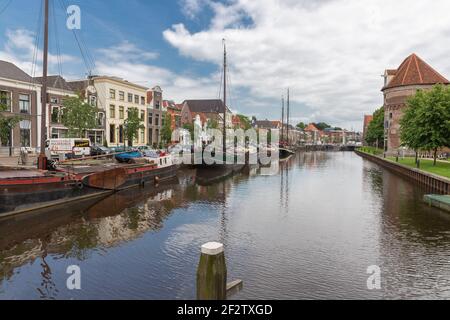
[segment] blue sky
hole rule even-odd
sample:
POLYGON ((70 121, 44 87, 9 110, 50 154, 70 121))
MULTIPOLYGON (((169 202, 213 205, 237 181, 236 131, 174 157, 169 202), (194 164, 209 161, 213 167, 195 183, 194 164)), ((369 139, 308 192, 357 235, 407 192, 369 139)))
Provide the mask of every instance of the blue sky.
MULTIPOLYGON (((51 73, 57 73, 54 19, 56 23, 63 64, 63 76, 70 79, 84 77, 87 71, 72 33, 65 28, 66 14, 61 5, 77 5, 81 8, 82 27, 79 32, 96 63, 94 73, 118 76, 148 87, 159 85, 164 89, 165 98, 181 102, 185 99, 217 98, 219 95, 223 37, 227 39, 231 90, 230 105, 233 110, 260 118, 280 119, 281 96, 291 87, 292 122, 326 122, 341 127, 361 129, 364 114, 370 114, 384 102, 380 90, 384 82, 380 76, 386 68, 397 68, 406 57, 414 52, 446 77, 450 78, 450 62, 447 45, 450 41, 450 23, 446 14, 450 11, 450 1, 446 0, 365 0, 175 0, 171 1, 155 0, 50 0, 55 6, 55 17, 51 19, 51 73)), ((34 38, 37 30, 40 0, 12 0, 6 11, 1 11, 11 0, 0 0, 0 59, 12 61, 30 73, 34 38)))

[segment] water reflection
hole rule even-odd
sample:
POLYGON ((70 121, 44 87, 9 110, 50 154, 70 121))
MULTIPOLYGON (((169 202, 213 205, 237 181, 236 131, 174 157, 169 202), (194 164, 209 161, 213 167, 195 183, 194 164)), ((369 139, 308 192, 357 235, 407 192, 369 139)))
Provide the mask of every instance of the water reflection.
POLYGON ((197 184, 197 170, 183 170, 176 181, 172 181, 151 189, 132 189, 114 195, 99 202, 90 202, 0 221, 0 298, 63 299, 137 298, 146 299, 195 298, 195 276, 199 246, 206 241, 221 241, 226 245, 229 276, 245 280, 244 290, 235 297, 260 299, 361 298, 450 298, 450 216, 422 203, 421 199, 426 190, 350 153, 334 153, 301 153, 279 164, 276 175, 262 175, 261 168, 248 167, 239 174, 216 182, 197 184), (72 292, 65 289, 66 267, 75 264, 81 267, 83 278, 81 292, 72 292), (382 267, 382 291, 366 290, 367 267, 375 264, 382 267))

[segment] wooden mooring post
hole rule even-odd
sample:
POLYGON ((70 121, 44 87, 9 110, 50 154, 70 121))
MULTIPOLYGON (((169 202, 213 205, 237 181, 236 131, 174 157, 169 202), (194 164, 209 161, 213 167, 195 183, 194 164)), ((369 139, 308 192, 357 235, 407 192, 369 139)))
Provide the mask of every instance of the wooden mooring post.
POLYGON ((215 242, 205 243, 201 248, 201 254, 197 272, 197 300, 226 300, 231 295, 241 290, 242 288, 242 280, 237 280, 227 284, 227 272, 224 248, 223 244, 215 242))

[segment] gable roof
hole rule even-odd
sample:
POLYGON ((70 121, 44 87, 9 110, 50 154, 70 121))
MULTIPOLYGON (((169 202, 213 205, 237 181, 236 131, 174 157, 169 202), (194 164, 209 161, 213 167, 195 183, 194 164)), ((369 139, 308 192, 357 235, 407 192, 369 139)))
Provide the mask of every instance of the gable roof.
POLYGON ((303 130, 306 132, 316 131, 320 131, 314 124, 310 124, 303 130))
MULTIPOLYGON (((73 87, 62 77, 58 75, 54 76, 48 76, 47 79, 48 86, 49 88, 65 90, 66 91, 74 91, 73 87)), ((36 77, 34 78, 38 83, 42 84, 42 77, 36 77)))
POLYGON ((254 121, 254 123, 257 128, 264 129, 274 129, 278 128, 278 125, 279 123, 281 127, 281 122, 278 122, 269 120, 265 119, 267 120, 258 120, 254 121))
POLYGON ((12 63, 5 61, 0 60, 0 77, 3 78, 19 81, 32 83, 33 82, 33 78, 21 69, 12 63))
MULTIPOLYGON (((224 111, 224 104, 222 100, 218 99, 213 99, 211 100, 185 100, 183 104, 186 104, 191 112, 202 113, 223 113, 224 111)), ((227 111, 229 111, 229 108, 227 108, 227 111)))
POLYGON ((432 85, 440 83, 445 84, 449 84, 450 82, 419 57, 415 53, 406 58, 397 70, 394 77, 382 90, 397 87, 413 85, 432 85))

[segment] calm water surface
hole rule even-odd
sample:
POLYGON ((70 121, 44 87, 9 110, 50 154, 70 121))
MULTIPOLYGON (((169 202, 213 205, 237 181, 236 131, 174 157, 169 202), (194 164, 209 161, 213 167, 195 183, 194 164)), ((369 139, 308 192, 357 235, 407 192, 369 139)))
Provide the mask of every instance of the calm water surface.
POLYGON ((224 181, 207 186, 196 185, 196 170, 186 170, 180 173, 179 182, 161 186, 156 190, 135 189, 118 194, 99 202, 61 208, 35 215, 0 221, 0 299, 195 299, 195 277, 201 243, 219 241, 225 244, 229 279, 244 279, 244 290, 232 298, 239 299, 373 299, 383 298, 450 299, 450 215, 422 204, 422 197, 427 191, 351 153, 301 153, 280 166, 280 171, 274 175, 262 175, 255 169, 224 181), (71 265, 80 265, 82 273, 82 291, 66 290, 66 268, 71 265), (367 290, 367 266, 378 265, 382 271, 382 290, 367 290))

